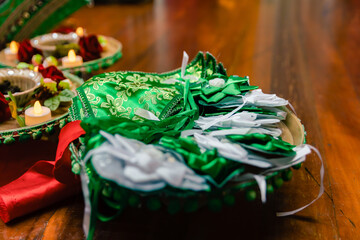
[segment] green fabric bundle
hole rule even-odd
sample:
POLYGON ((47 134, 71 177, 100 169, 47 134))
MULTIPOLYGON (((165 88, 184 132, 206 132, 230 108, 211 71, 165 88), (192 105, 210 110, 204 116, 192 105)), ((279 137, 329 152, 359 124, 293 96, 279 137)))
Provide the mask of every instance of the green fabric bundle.
POLYGON ((88 178, 89 182, 83 186, 86 198, 91 204, 91 220, 89 236, 93 235, 95 216, 104 221, 113 219, 127 206, 138 206, 134 203, 146 202, 149 209, 154 210, 160 208, 167 199, 181 200, 179 204, 168 204, 169 212, 173 213, 182 208, 187 211, 186 202, 202 198, 208 199, 211 207, 213 197, 226 199, 240 189, 249 189, 253 191, 254 177, 259 185, 262 201, 266 192, 266 179, 271 182, 280 170, 284 170, 303 161, 308 152, 305 146, 294 146, 284 141, 279 137, 281 120, 285 119, 287 113, 280 108, 286 105, 287 101, 274 95, 264 94, 255 86, 250 86, 248 77, 228 76, 222 64, 217 64, 213 56, 207 52, 206 59, 201 51, 191 63, 183 65, 181 69, 162 74, 135 72, 113 72, 101 74, 93 77, 77 89, 78 96, 74 100, 70 112, 71 120, 82 120, 81 125, 87 134, 79 140, 83 145, 76 152, 73 145, 73 165, 80 165, 82 179, 88 178), (99 201, 117 213, 107 217, 98 211, 99 201))

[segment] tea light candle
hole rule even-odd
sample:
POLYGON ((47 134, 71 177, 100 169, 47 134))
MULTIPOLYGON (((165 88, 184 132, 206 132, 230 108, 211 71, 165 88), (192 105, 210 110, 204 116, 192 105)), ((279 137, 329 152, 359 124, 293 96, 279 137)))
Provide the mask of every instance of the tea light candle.
POLYGON ((9 48, 6 48, 5 51, 4 50, 6 60, 11 61, 13 61, 17 60, 18 47, 18 43, 16 41, 12 41, 10 44, 9 48))
POLYGON ((80 27, 77 28, 75 33, 80 37, 83 37, 85 35, 85 31, 84 28, 80 27))
POLYGON ((25 123, 27 126, 32 125, 39 124, 47 121, 51 119, 51 112, 49 108, 41 105, 39 101, 36 101, 33 107, 28 108, 25 112, 25 123))
POLYGON ((74 67, 82 65, 83 61, 82 57, 76 55, 74 50, 72 49, 68 52, 68 56, 62 58, 62 66, 65 67, 74 67))

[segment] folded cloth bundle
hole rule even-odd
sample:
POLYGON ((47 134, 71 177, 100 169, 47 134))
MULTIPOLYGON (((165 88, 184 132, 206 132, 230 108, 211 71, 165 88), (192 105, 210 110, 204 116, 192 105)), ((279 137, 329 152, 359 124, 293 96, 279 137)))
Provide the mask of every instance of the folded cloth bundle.
MULTIPOLYGON (((199 53, 191 63, 187 64, 188 58, 185 53, 181 69, 162 74, 135 72, 114 72, 97 75, 77 89, 78 94, 70 110, 71 121, 81 120, 80 126, 87 132, 80 140, 81 146, 71 145, 73 172, 81 175, 85 204, 84 230, 90 239, 93 235, 96 218, 104 221, 108 221, 119 215, 126 206, 138 207, 144 202, 151 211, 166 205, 171 214, 183 209, 187 211, 195 211, 198 205, 198 199, 212 199, 227 199, 240 189, 253 190, 253 183, 257 183, 260 190, 261 201, 265 202, 267 189, 280 172, 289 173, 289 168, 300 164, 311 151, 309 146, 304 144, 304 134, 301 123, 286 108, 288 101, 273 94, 264 94, 258 87, 249 85, 249 77, 227 76, 222 64, 218 64, 212 55, 199 53), (287 121, 293 121, 298 128, 289 130, 286 126, 287 121), (99 205, 111 209, 110 214, 100 211, 99 205), (182 204, 188 200, 195 204, 182 204)), ((281 174, 288 177, 292 174, 281 174)))
MULTIPOLYGON (((97 75, 89 80, 77 89, 78 96, 74 98, 70 111, 70 122, 61 131, 55 161, 39 161, 19 178, 0 188, 0 216, 5 222, 40 208, 78 192, 77 178, 72 173, 80 175, 85 202, 84 230, 90 240, 94 235, 96 218, 106 222, 119 215, 125 207, 137 207, 145 205, 152 210, 158 210, 163 204, 172 214, 182 210, 189 212, 197 209, 201 202, 216 210, 221 209, 221 203, 233 204, 234 194, 240 190, 251 192, 247 197, 256 196, 255 190, 258 185, 262 202, 266 202, 266 192, 271 190, 273 185, 279 186, 283 179, 288 180, 291 176, 290 167, 297 167, 311 151, 312 147, 304 144, 304 131, 299 121, 286 107, 288 101, 273 94, 264 94, 258 87, 249 85, 249 77, 228 76, 221 63, 217 64, 212 55, 199 53, 191 63, 187 64, 188 58, 185 53, 181 69, 162 74, 135 72, 114 72, 97 75)), ((324 171, 321 167, 321 185, 319 195, 312 203, 323 194, 323 180, 324 171)), ((292 214, 308 206, 309 204, 297 210, 279 214, 281 216, 292 214)))

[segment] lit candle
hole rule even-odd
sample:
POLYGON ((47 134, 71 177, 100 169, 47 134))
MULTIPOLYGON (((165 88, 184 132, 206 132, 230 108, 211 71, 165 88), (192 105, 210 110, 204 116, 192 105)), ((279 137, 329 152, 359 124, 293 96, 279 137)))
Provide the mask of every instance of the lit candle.
POLYGON ((33 107, 28 108, 25 112, 25 123, 27 126, 32 125, 39 124, 47 121, 51 119, 51 112, 49 108, 41 105, 39 101, 36 101, 33 107))
POLYGON ((35 66, 33 70, 34 72, 38 72, 39 67, 37 66, 35 66))
POLYGON ((83 28, 82 27, 78 27, 76 30, 76 34, 80 37, 83 37, 85 34, 85 32, 83 28))
POLYGON ((74 67, 82 65, 83 61, 82 57, 76 55, 74 50, 72 49, 68 52, 68 56, 62 58, 62 66, 65 67, 74 67))
POLYGON ((5 52, 5 56, 6 60, 10 61, 14 61, 17 60, 18 47, 18 43, 16 41, 12 41, 10 44, 9 48, 6 48, 4 52, 5 52))

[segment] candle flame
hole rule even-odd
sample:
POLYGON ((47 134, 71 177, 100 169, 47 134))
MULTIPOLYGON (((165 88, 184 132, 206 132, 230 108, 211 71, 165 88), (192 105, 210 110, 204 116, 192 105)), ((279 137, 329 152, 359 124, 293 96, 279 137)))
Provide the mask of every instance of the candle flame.
POLYGON ((76 30, 76 34, 80 37, 83 37, 84 35, 84 29, 82 27, 78 27, 76 30))
POLYGON ((43 111, 41 105, 39 101, 36 101, 34 105, 34 112, 37 116, 38 115, 42 114, 43 111))
POLYGON ((68 56, 69 62, 75 62, 76 60, 76 55, 74 50, 72 49, 68 52, 68 56))
POLYGON ((18 52, 18 43, 15 41, 11 41, 10 46, 10 51, 15 54, 18 52))
POLYGON ((36 72, 38 72, 38 68, 40 67, 36 66, 35 66, 33 70, 36 72))

